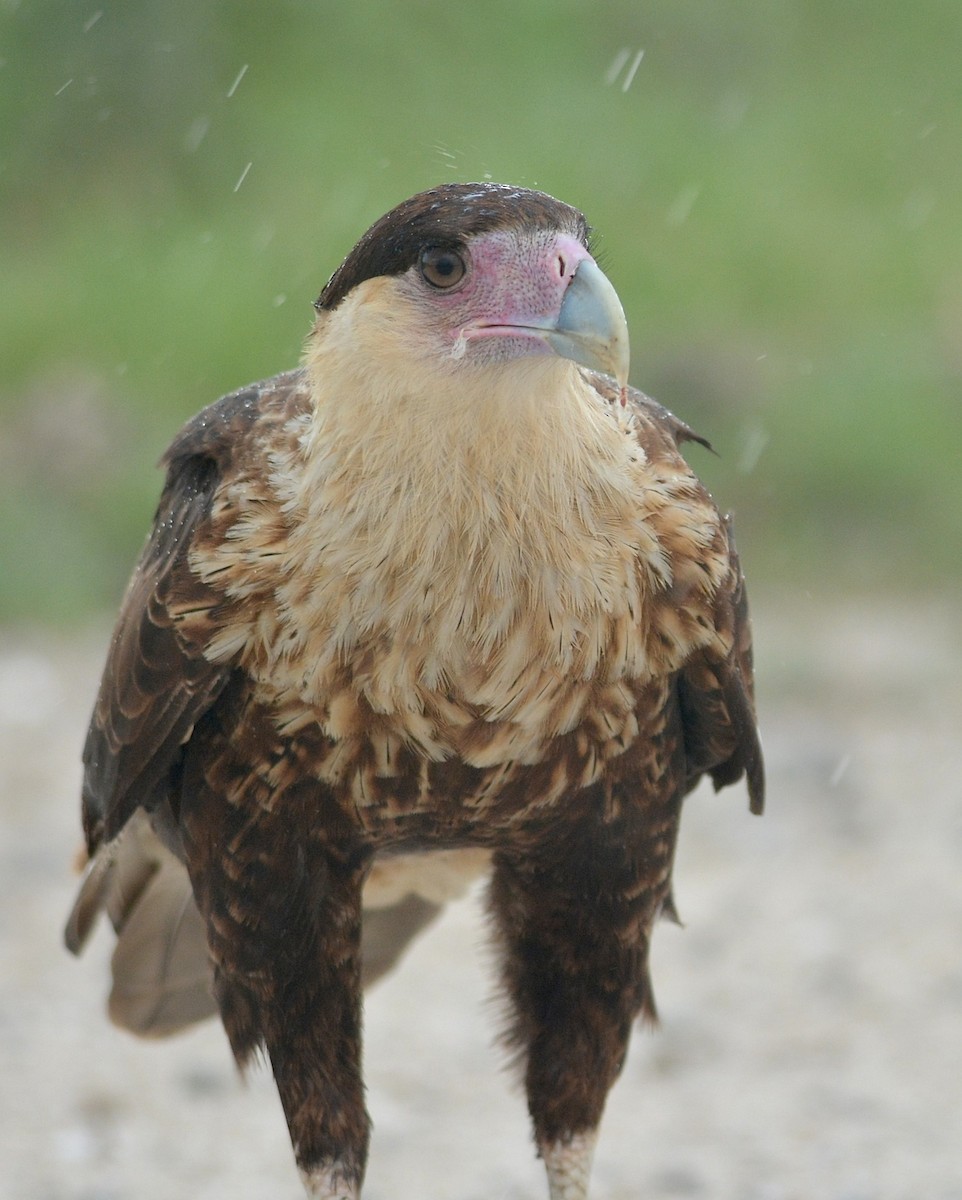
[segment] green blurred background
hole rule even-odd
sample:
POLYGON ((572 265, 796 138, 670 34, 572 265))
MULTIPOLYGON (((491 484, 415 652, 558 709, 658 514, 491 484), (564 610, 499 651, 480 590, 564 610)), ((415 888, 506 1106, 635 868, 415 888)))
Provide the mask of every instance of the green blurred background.
POLYGON ((404 196, 445 179, 493 179, 542 188, 584 209, 599 235, 604 264, 623 300, 632 331, 633 380, 709 436, 720 457, 693 449, 692 463, 736 517, 743 557, 756 585, 806 595, 955 588, 962 578, 962 6, 956 0, 697 3, 693 0, 514 0, 460 5, 456 0, 247 2, 0 0, 0 620, 76 622, 115 606, 152 512, 161 479, 152 466, 183 419, 227 390, 295 364, 321 286, 364 227, 404 196))

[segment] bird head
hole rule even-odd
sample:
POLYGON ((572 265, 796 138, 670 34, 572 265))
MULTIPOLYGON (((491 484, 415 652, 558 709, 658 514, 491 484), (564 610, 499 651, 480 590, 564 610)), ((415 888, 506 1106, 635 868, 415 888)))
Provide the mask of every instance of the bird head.
POLYGON ((613 377, 621 386, 627 382, 629 354, 627 325, 617 293, 589 251, 587 222, 579 211, 540 192, 491 183, 443 185, 412 197, 380 218, 361 238, 325 286, 317 303, 316 336, 361 342, 436 372, 448 373, 509 363, 535 355, 553 355, 613 377))

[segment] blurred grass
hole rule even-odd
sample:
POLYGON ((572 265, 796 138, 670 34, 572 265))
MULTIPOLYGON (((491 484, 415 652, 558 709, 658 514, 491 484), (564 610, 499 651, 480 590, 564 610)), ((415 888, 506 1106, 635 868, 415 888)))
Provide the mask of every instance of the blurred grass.
POLYGON ((0 348, 0 619, 70 620, 116 604, 160 487, 153 465, 182 419, 227 390, 294 364, 311 318, 311 301, 361 230, 397 200, 443 179, 492 178, 542 187, 588 212, 632 325, 633 381, 693 423, 721 452, 718 459, 696 452, 693 463, 735 517, 752 580, 801 591, 957 586, 962 576, 962 154, 962 9, 954 0, 724 3, 531 0, 470 5, 414 0, 406 4, 285 0, 279 3, 0 2, 0 348))

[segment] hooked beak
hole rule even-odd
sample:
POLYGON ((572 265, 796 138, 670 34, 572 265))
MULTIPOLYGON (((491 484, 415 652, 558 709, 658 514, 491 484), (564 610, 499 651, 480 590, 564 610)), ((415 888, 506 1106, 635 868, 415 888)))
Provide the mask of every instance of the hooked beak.
POLYGON ((611 376, 622 386, 627 385, 630 357, 628 329, 622 306, 614 287, 592 258, 586 256, 579 264, 565 294, 554 326, 541 331, 543 338, 555 353, 578 364, 611 376))

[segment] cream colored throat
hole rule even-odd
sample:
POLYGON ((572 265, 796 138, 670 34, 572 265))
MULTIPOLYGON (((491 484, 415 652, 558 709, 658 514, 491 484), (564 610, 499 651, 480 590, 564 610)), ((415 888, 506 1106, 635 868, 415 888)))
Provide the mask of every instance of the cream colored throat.
POLYGON ((498 636, 507 611, 518 603, 582 611, 615 581, 606 574, 623 553, 617 542, 629 533, 635 514, 626 499, 637 488, 628 441, 598 396, 568 363, 532 359, 509 370, 468 372, 468 381, 427 395, 393 395, 390 406, 376 398, 356 404, 320 399, 302 499, 307 519, 299 523, 320 552, 309 566, 323 593, 350 588, 356 633, 386 622, 398 636, 423 636, 425 619, 450 616, 462 630, 473 630, 480 649, 498 636))
POLYGON ((293 685, 303 701, 320 713, 332 712, 330 692, 344 686, 436 757, 458 751, 458 729, 477 721, 514 724, 518 740, 502 744, 505 759, 575 721, 587 694, 581 684, 603 675, 608 682, 645 671, 644 647, 635 632, 647 575, 637 556, 644 543, 656 552, 638 505, 643 454, 575 367, 560 361, 533 358, 508 370, 476 373, 476 385, 425 396, 397 394, 391 407, 376 396, 354 404, 322 394, 287 505, 292 516, 284 583, 277 596, 292 625, 308 631, 305 659, 313 668, 293 685), (349 663, 352 683, 342 674, 349 663))

